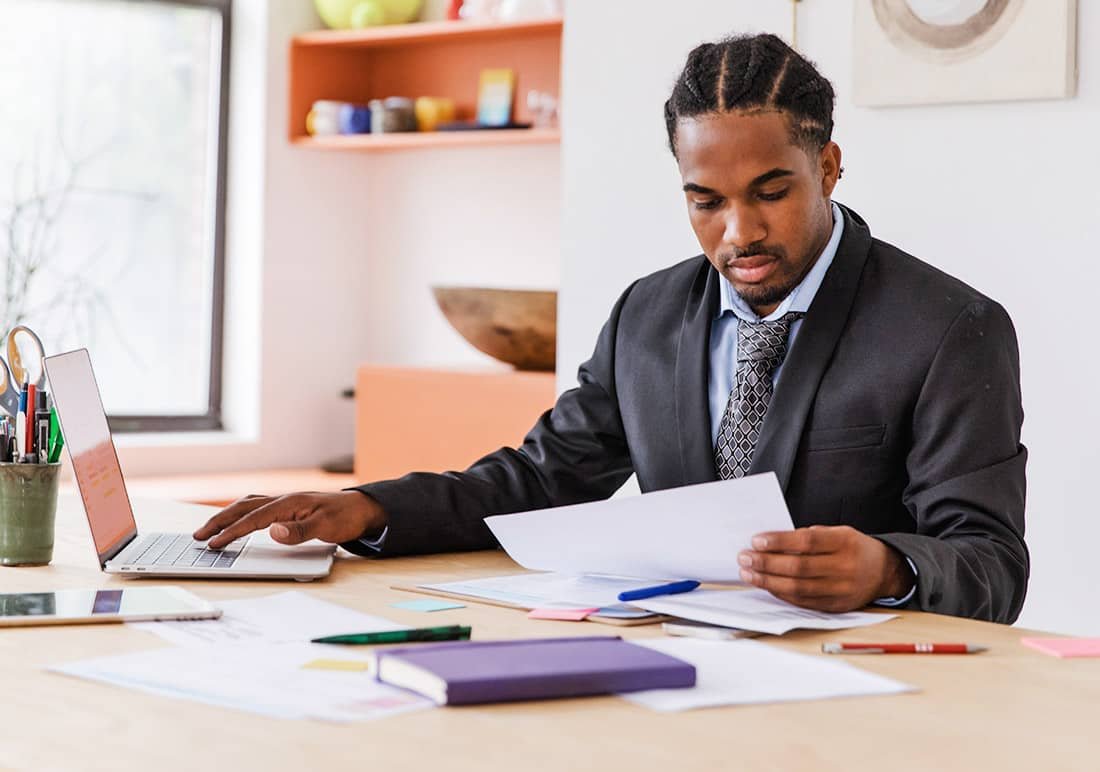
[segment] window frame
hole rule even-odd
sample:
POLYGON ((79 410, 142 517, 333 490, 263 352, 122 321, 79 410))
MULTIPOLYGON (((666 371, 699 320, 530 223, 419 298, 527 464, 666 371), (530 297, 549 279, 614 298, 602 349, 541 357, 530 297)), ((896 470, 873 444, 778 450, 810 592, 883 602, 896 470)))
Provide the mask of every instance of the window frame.
POLYGON ((157 415, 108 414, 108 424, 113 433, 221 431, 224 427, 222 412, 222 372, 224 335, 226 211, 227 185, 230 72, 232 0, 125 0, 137 4, 207 8, 218 12, 221 16, 220 87, 218 102, 218 124, 216 174, 213 221, 213 264, 211 318, 210 375, 207 410, 202 414, 157 416, 157 415))

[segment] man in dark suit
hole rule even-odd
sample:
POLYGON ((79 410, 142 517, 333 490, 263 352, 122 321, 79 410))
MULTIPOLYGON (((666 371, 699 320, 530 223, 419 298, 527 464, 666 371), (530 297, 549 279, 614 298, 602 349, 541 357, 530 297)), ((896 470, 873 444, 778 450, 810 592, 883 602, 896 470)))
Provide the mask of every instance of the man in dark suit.
POLYGON ((493 548, 485 516, 606 498, 634 472, 643 492, 772 470, 778 476, 796 527, 791 532, 760 534, 738 558, 744 580, 802 606, 839 612, 877 603, 1006 622, 1016 619, 1025 594, 1029 563, 1023 536, 1026 451, 1019 441, 1022 416, 1017 345, 1011 321, 1001 306, 966 285, 875 238, 860 216, 830 200, 842 171, 840 148, 831 140, 833 89, 809 62, 772 35, 728 39, 694 49, 665 107, 670 145, 679 165, 690 217, 704 254, 633 282, 616 303, 574 388, 543 415, 518 449, 502 448, 460 473, 414 474, 341 493, 245 498, 218 514, 194 534, 217 548, 247 532, 271 525, 273 538, 291 544, 318 537, 367 556, 493 548))

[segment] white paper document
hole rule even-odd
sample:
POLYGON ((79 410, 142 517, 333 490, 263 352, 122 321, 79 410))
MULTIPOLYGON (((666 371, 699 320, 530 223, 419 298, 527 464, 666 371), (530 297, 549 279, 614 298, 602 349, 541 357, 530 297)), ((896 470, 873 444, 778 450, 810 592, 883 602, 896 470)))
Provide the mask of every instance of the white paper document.
POLYGON ((892 614, 858 612, 832 613, 802 608, 779 599, 762 589, 745 590, 699 590, 677 595, 660 596, 631 602, 636 606, 658 613, 706 623, 779 635, 798 628, 833 630, 867 626, 880 623, 896 617, 892 614))
MULTIPOLYGON (((595 575, 583 576, 550 572, 516 574, 469 580, 417 585, 421 588, 503 603, 526 609, 545 608, 551 606, 579 608, 601 608, 622 606, 617 597, 621 592, 651 585, 653 580, 595 575)), ((637 617, 649 614, 638 609, 637 617)))
POLYGON ((651 690, 620 694, 625 700, 656 710, 668 712, 725 705, 770 703, 844 697, 896 694, 917 691, 915 687, 862 670, 843 662, 791 652, 753 640, 717 641, 667 638, 631 641, 694 664, 697 672, 696 686, 691 688, 651 690))
POLYGON ((434 706, 430 700, 379 682, 364 670, 333 670, 333 665, 367 662, 368 652, 315 644, 281 644, 262 643, 208 646, 174 647, 86 660, 48 668, 54 672, 140 690, 149 693, 237 709, 279 718, 349 721, 370 719, 434 706), (328 663, 328 669, 303 666, 317 662, 328 663))
POLYGON ((791 530, 793 525, 775 474, 770 473, 652 492, 642 495, 486 518, 486 523, 511 558, 528 569, 573 573, 725 582, 740 581, 737 554, 750 547, 751 537, 759 532, 791 530))
POLYGON ((312 638, 340 634, 407 629, 407 625, 401 625, 315 598, 302 591, 289 591, 262 597, 217 602, 224 615, 216 620, 153 622, 131 623, 135 627, 150 632, 181 646, 256 642, 307 642, 312 638))

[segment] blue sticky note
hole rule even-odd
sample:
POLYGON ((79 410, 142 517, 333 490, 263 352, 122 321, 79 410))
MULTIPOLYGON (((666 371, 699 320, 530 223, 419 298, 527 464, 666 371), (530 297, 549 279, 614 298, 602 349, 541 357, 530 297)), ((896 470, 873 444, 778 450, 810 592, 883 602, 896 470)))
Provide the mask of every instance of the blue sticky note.
POLYGON ((428 612, 432 612, 453 609, 466 608, 463 604, 456 603, 448 601, 425 598, 421 599, 405 601, 389 604, 393 607, 415 611, 428 612))

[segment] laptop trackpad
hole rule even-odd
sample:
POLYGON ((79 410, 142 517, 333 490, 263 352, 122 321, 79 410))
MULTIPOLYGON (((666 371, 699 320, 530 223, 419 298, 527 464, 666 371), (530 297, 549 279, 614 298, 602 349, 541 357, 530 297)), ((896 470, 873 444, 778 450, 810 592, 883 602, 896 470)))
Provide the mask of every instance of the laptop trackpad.
POLYGON ((241 555, 240 560, 254 561, 259 560, 277 560, 284 565, 286 560, 301 561, 313 561, 326 558, 334 553, 336 545, 328 544, 314 539, 299 545, 285 545, 275 542, 266 529, 251 534, 244 550, 241 555))

